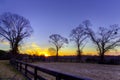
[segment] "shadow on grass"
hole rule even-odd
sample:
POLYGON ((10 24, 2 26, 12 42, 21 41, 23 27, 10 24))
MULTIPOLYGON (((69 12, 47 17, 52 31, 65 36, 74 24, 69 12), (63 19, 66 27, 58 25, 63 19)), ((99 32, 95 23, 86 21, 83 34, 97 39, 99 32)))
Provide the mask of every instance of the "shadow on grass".
POLYGON ((0 60, 1 68, 1 73, 0 71, 1 76, 0 74, 0 80, 19 80, 17 79, 22 80, 28 80, 23 76, 22 75, 22 74, 15 69, 15 68, 11 66, 8 60, 0 60))

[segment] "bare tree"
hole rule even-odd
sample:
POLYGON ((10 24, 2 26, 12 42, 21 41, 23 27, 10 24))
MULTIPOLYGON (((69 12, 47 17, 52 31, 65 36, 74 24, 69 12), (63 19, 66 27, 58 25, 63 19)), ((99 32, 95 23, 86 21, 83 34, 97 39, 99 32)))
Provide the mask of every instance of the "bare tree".
POLYGON ((64 43, 68 44, 68 39, 61 36, 62 35, 57 34, 53 34, 49 36, 50 40, 51 43, 54 44, 55 48, 56 46, 56 61, 58 61, 58 53, 61 48, 64 44, 64 43))
POLYGON ((71 41, 74 41, 77 47, 77 53, 78 59, 80 62, 81 59, 82 51, 85 45, 85 43, 84 42, 87 37, 85 30, 85 27, 84 26, 80 24, 80 25, 71 31, 70 38, 71 41))
POLYGON ((18 48, 21 44, 21 42, 22 42, 24 38, 29 37, 33 31, 30 24, 29 20, 28 20, 25 18, 16 14, 13 14, 9 12, 5 13, 1 15, 0 16, 0 36, 1 40, 6 40, 10 43, 10 47, 13 54, 18 54, 19 52, 18 48))
POLYGON ((107 28, 103 27, 99 27, 99 32, 98 30, 96 34, 92 29, 90 29, 89 25, 90 27, 90 23, 87 19, 87 21, 84 21, 84 23, 86 26, 88 33, 88 34, 90 37, 93 43, 96 45, 98 53, 100 57, 100 60, 103 64, 104 60, 104 57, 105 53, 113 49, 115 49, 115 47, 120 46, 120 32, 119 34, 120 30, 120 26, 119 28, 118 25, 115 24, 110 26, 107 28))

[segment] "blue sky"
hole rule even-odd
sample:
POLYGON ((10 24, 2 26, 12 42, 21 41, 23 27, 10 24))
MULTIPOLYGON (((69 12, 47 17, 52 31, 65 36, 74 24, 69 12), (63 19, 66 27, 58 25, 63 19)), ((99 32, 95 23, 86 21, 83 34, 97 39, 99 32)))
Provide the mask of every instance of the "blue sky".
MULTIPOLYGON (((50 47, 50 43, 48 42, 49 38, 49 35, 56 33, 60 34, 63 36, 68 38, 71 30, 76 27, 83 21, 87 19, 89 19, 91 22, 93 26, 94 30, 98 29, 96 28, 101 26, 105 27, 108 26, 112 24, 119 24, 120 22, 120 0, 0 0, 0 14, 4 13, 5 12, 17 13, 17 14, 21 15, 30 20, 31 25, 34 31, 34 32, 31 38, 26 41, 25 43, 31 43, 33 42, 43 48, 47 48, 50 47)), ((7 48, 6 45, 0 44, 0 49, 7 48)), ((68 48, 75 48, 75 46, 71 44, 67 45, 68 48)), ((93 45, 91 44, 86 48, 89 48, 93 45)))

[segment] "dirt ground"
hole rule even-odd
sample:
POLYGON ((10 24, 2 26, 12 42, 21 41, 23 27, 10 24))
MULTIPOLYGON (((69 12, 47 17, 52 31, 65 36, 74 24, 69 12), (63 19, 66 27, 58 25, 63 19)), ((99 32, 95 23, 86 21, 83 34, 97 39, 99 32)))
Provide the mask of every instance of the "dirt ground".
MULTIPOLYGON (((79 76, 85 78, 89 78, 95 80, 120 80, 120 65, 106 65, 96 64, 80 63, 42 63, 38 62, 36 63, 32 63, 35 65, 45 68, 56 71, 60 72, 74 75, 79 76)), ((50 79, 48 80, 54 80, 52 79, 48 78, 50 79)))
POLYGON ((27 80, 21 75, 23 74, 21 74, 10 65, 8 60, 0 60, 0 80, 27 80))

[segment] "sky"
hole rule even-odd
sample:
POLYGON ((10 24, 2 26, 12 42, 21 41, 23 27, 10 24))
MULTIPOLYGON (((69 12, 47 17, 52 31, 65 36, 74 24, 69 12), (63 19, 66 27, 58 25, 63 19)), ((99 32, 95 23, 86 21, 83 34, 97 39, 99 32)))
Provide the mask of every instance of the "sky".
MULTIPOLYGON (((97 30, 97 28, 101 26, 104 27, 108 26, 112 24, 120 24, 120 0, 0 0, 0 14, 4 13, 5 12, 9 12, 18 14, 28 19, 30 19, 29 20, 34 31, 34 32, 31 37, 25 40, 23 46, 20 48, 24 51, 30 52, 30 49, 36 50, 34 49, 37 49, 39 53, 40 52, 46 53, 50 47, 54 47, 53 45, 49 43, 49 36, 52 34, 59 34, 63 36, 64 37, 69 38, 70 31, 74 28, 78 26, 82 21, 87 20, 87 19, 91 21, 93 29, 96 30, 97 30)), ((69 44, 64 46, 60 51, 61 54, 68 55, 74 55, 76 52, 76 47, 71 41, 69 44)), ((96 51, 94 45, 90 42, 88 42, 84 50, 84 54, 86 54, 90 53, 91 54, 96 53, 96 51)), ((0 45, 0 49, 7 50, 9 50, 9 43, 7 42, 1 42, 0 45)), ((120 55, 118 52, 117 55, 120 55)))

